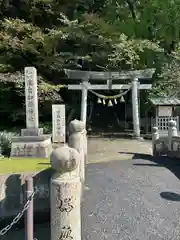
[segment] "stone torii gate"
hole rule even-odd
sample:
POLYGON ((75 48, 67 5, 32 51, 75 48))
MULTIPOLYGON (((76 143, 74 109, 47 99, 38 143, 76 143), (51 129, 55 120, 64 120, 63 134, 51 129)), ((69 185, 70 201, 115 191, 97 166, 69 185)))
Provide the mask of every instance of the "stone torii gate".
POLYGON ((150 69, 130 71, 112 72, 106 72, 86 71, 65 69, 65 73, 69 79, 81 80, 81 84, 74 84, 68 85, 68 90, 81 90, 82 94, 81 103, 81 119, 86 125, 87 111, 87 100, 88 90, 125 90, 132 88, 132 100, 133 122, 133 126, 134 134, 136 138, 140 138, 140 126, 139 111, 138 90, 145 89, 151 89, 153 85, 149 84, 140 84, 138 79, 145 79, 143 80, 151 79, 156 69, 150 69), (114 84, 113 80, 131 80, 131 84, 114 84), (98 80, 107 81, 107 84, 93 84, 89 83, 89 80, 98 80))

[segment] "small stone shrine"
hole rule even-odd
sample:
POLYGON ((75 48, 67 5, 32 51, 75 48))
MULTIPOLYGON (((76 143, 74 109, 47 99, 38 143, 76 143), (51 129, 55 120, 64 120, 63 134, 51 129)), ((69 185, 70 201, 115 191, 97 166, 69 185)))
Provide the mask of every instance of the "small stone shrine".
POLYGON ((50 155, 52 151, 51 136, 49 135, 44 135, 43 133, 43 129, 39 127, 38 105, 37 82, 37 73, 36 68, 32 67, 26 67, 25 70, 25 89, 26 111, 26 129, 22 129, 21 132, 21 136, 12 138, 11 155, 11 157, 33 157, 48 158, 50 155))

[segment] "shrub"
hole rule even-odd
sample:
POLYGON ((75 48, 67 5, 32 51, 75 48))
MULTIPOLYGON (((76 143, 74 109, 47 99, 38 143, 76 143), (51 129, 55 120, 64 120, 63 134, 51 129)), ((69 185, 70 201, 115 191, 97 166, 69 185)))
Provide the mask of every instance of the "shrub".
POLYGON ((52 134, 52 122, 46 122, 42 123, 42 121, 39 125, 41 126, 39 127, 44 129, 43 130, 44 134, 52 134))
POLYGON ((10 154, 11 149, 12 137, 18 136, 18 134, 13 132, 2 131, 4 132, 0 132, 0 142, 1 154, 7 156, 11 155, 10 154))

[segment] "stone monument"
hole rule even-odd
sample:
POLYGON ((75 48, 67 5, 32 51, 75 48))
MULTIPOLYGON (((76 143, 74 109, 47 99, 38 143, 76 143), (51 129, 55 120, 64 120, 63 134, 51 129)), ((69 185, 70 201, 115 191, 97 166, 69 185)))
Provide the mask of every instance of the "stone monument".
POLYGON ((52 139, 54 143, 65 143, 66 134, 66 130, 65 113, 65 105, 63 104, 53 104, 52 107, 52 139))
POLYGON ((37 73, 36 68, 32 67, 26 67, 25 70, 25 86, 26 120, 26 129, 22 129, 21 132, 21 136, 12 138, 11 155, 11 157, 34 157, 47 158, 49 157, 51 152, 52 152, 51 137, 50 135, 44 135, 43 133, 43 129, 39 127, 38 105, 37 82, 37 73))
POLYGON ((71 240, 69 239, 77 240, 81 240, 81 206, 80 208, 81 200, 81 193, 82 187, 80 179, 78 170, 80 162, 80 155, 76 149, 71 148, 66 145, 53 151, 50 157, 51 165, 56 172, 51 178, 50 187, 50 198, 51 220, 51 240, 71 240))

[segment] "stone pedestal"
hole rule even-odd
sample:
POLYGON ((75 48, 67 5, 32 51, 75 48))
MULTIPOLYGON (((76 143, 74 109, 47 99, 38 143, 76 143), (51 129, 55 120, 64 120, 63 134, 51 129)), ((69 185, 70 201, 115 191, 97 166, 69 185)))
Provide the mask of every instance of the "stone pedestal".
POLYGON ((28 128, 24 129, 21 129, 21 136, 39 136, 43 135, 43 128, 28 128))
POLYGON ((50 155, 52 151, 51 136, 47 135, 43 135, 41 136, 24 136, 16 137, 12 138, 11 155, 11 157, 27 157, 32 158, 36 157, 43 158, 48 158, 50 155))

